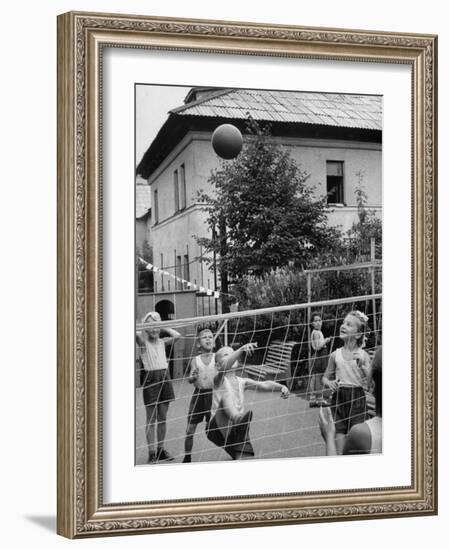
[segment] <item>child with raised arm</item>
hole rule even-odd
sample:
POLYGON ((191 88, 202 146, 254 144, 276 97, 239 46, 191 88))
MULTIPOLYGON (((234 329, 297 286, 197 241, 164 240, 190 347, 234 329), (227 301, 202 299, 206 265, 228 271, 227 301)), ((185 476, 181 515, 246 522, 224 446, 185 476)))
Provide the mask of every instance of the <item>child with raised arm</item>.
POLYGON ((199 354, 193 358, 190 367, 190 371, 189 382, 193 384, 195 388, 189 406, 186 434, 185 443, 185 455, 183 461, 185 464, 191 462, 191 455, 193 446, 194 436, 198 424, 204 420, 207 426, 211 416, 212 396, 214 385, 214 380, 217 373, 215 366, 215 355, 213 351, 215 344, 214 336, 211 330, 206 327, 198 331, 197 339, 197 343, 199 354))
POLYGON ((287 387, 274 381, 257 381, 247 378, 236 376, 235 371, 236 363, 247 354, 252 354, 258 344, 250 343, 242 346, 236 351, 226 345, 216 353, 216 364, 218 373, 215 378, 212 409, 212 417, 209 423, 207 433, 209 439, 218 446, 223 447, 233 460, 249 456, 255 456, 249 437, 249 427, 253 415, 252 411, 244 411, 244 392, 248 389, 267 391, 280 391, 282 397, 288 397, 289 391, 287 387))
MULTIPOLYGON (((166 420, 169 404, 174 398, 173 387, 169 375, 165 347, 171 344, 181 336, 176 330, 164 327, 165 337, 160 337, 161 329, 157 327, 153 328, 150 327, 136 334, 136 338, 140 348, 140 357, 144 368, 143 385, 143 396, 146 412, 146 436, 148 447, 148 463, 172 461, 173 459, 164 448, 166 433, 166 420)), ((149 312, 142 318, 142 323, 161 323, 161 318, 158 312, 149 312)))
POLYGON ((342 455, 346 438, 353 425, 366 421, 367 409, 365 391, 368 390, 371 380, 371 372, 369 355, 361 348, 364 342, 368 319, 366 315, 359 311, 352 311, 346 315, 340 329, 339 337, 343 342, 343 346, 334 351, 330 356, 327 368, 323 378, 323 384, 332 390, 331 409, 335 423, 335 441, 337 453, 342 455))

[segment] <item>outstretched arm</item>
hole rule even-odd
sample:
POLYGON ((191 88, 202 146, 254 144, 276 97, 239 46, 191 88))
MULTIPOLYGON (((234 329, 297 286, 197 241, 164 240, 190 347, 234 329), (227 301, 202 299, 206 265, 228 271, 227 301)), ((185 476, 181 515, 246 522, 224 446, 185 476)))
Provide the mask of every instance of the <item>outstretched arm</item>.
POLYGON ((257 381, 249 379, 246 379, 245 390, 246 388, 250 389, 266 391, 276 391, 281 392, 281 397, 288 397, 289 393, 290 393, 287 387, 284 385, 274 381, 257 381))
POLYGON ((257 346, 257 343, 249 343, 245 344, 235 351, 228 356, 226 358, 224 362, 223 366, 220 370, 226 371, 231 369, 235 362, 240 360, 246 355, 251 355, 254 351, 257 346))

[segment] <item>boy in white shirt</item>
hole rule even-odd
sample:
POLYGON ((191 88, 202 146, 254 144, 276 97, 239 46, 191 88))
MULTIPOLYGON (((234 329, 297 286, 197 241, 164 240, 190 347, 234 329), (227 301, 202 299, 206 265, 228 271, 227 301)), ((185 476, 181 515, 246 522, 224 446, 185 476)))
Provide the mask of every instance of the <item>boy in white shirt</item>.
POLYGON ((244 393, 246 389, 250 389, 266 391, 279 391, 284 398, 288 397, 289 391, 287 387, 274 381, 256 381, 252 379, 235 376, 235 364, 246 354, 252 354, 258 344, 250 343, 242 346, 236 351, 227 346, 220 349, 216 354, 215 360, 218 373, 215 378, 212 407, 211 412, 212 417, 207 428, 208 439, 218 446, 223 447, 233 460, 249 456, 254 456, 254 452, 249 439, 249 427, 253 415, 252 411, 244 412, 244 393))
POLYGON ((215 366, 215 355, 213 351, 215 344, 214 336, 211 330, 206 327, 198 331, 197 339, 197 343, 199 350, 199 354, 193 358, 190 367, 190 371, 189 382, 193 384, 195 388, 189 406, 185 443, 185 455, 183 461, 185 463, 190 463, 194 437, 195 432, 198 424, 205 420, 206 424, 209 422, 211 416, 212 396, 214 385, 214 380, 217 373, 215 366))

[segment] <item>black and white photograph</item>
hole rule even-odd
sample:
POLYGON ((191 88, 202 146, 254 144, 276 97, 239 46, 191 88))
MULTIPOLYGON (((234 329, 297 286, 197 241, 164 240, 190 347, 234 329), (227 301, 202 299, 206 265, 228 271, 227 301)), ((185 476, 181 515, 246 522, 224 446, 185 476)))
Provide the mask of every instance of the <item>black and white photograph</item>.
POLYGON ((3 548, 27 550, 106 549, 275 550, 280 546, 332 545, 334 550, 379 550, 397 540, 408 550, 441 549, 449 529, 449 438, 444 434, 449 402, 443 395, 449 384, 449 369, 442 363, 448 331, 449 277, 448 231, 449 167, 444 154, 449 144, 449 31, 444 3, 434 0, 404 4, 381 0, 367 7, 359 2, 248 2, 96 0, 25 1, 4 3, 2 114, 2 322, 3 548))
POLYGON ((254 89, 164 85, 148 83, 135 84, 135 462, 136 466, 180 463, 372 454, 382 454, 382 154, 383 96, 303 90, 254 89))

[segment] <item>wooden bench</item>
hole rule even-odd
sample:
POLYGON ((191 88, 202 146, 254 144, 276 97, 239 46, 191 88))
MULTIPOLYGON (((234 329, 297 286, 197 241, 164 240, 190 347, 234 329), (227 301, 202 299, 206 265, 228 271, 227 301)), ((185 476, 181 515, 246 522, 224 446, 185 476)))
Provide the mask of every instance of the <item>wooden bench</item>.
POLYGON ((243 375, 260 381, 266 380, 285 381, 289 385, 291 381, 291 358, 293 349, 297 342, 293 341, 274 341, 268 345, 262 365, 245 364, 243 367, 243 375))

